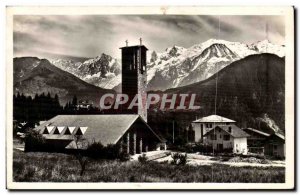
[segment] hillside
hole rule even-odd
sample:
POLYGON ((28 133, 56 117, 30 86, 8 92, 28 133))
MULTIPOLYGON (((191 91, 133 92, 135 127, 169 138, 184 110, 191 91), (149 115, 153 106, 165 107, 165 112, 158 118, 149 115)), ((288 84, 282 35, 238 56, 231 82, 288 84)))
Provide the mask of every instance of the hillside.
POLYGON ((277 131, 284 130, 285 92, 285 65, 284 59, 272 54, 260 54, 256 55, 251 55, 243 59, 234 62, 213 76, 206 80, 182 87, 170 89, 165 91, 170 94, 178 93, 196 93, 197 95, 196 101, 201 107, 200 111, 197 112, 197 115, 193 114, 191 115, 190 120, 194 120, 196 116, 199 117, 209 115, 214 113, 214 107, 216 83, 216 77, 218 78, 217 87, 217 114, 236 120, 240 127, 249 127, 260 128, 277 131))
POLYGON ((85 82, 75 76, 52 65, 49 61, 45 59, 41 59, 33 57, 23 57, 21 58, 14 58, 14 93, 20 92, 28 96, 33 96, 37 93, 45 93, 58 94, 60 102, 63 106, 67 101, 71 100, 74 95, 77 95, 78 99, 87 99, 94 102, 94 104, 98 104, 100 98, 102 94, 107 93, 114 93, 114 91, 100 88, 85 82))

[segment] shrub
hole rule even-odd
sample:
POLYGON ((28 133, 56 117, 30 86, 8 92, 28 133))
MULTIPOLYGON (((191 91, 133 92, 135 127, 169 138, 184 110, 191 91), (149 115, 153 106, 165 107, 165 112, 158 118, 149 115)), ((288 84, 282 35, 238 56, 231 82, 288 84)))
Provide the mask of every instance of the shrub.
POLYGON ((144 153, 138 157, 138 161, 143 164, 147 162, 148 159, 145 153, 144 153))
POLYGON ((130 155, 127 153, 123 151, 124 152, 119 153, 119 157, 118 157, 120 161, 124 161, 122 162, 130 160, 130 155))
POLYGON ((222 152, 226 154, 232 154, 233 152, 233 148, 225 148, 227 149, 223 149, 222 152))
POLYGON ((125 152, 120 152, 119 147, 116 145, 110 144, 104 147, 100 142, 95 142, 89 146, 85 152, 86 156, 87 156, 94 159, 111 159, 111 160, 115 159, 119 159, 122 161, 126 161, 130 159, 130 156, 125 152))
POLYGON ((104 148, 103 153, 103 157, 107 159, 117 159, 119 157, 119 153, 120 153, 119 149, 116 145, 110 144, 109 144, 105 147, 104 148))
POLYGON ((29 130, 28 130, 25 136, 25 152, 34 151, 42 151, 46 149, 46 143, 44 138, 39 132, 32 129, 31 129, 29 130))
POLYGON ((187 154, 185 153, 186 154, 174 153, 170 156, 174 159, 171 161, 171 164, 178 165, 185 165, 187 162, 187 154))
POLYGON ((87 156, 94 159, 99 159, 103 158, 104 148, 104 147, 100 142, 96 142, 92 144, 87 148, 86 153, 87 156))

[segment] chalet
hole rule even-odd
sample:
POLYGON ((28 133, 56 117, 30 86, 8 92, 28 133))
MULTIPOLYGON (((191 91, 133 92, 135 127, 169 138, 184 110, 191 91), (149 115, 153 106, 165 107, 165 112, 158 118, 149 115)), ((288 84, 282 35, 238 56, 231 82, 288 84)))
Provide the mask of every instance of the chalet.
POLYGON ((76 106, 76 109, 79 110, 88 110, 92 108, 93 104, 94 103, 87 101, 89 100, 80 100, 76 106))
POLYGON ((251 153, 259 154, 264 155, 264 146, 267 139, 269 138, 270 134, 266 133, 256 129, 250 128, 246 128, 242 130, 246 132, 246 133, 250 135, 247 139, 248 148, 248 152, 251 153))
POLYGON ((283 158, 285 157, 285 136, 281 134, 276 132, 268 137, 266 141, 264 146, 265 150, 265 155, 273 156, 283 158))
POLYGON ((282 135, 278 133, 271 133, 271 134, 263 132, 259 130, 251 128, 244 128, 246 129, 242 129, 251 136, 247 138, 248 146, 248 150, 250 153, 254 153, 259 154, 271 156, 280 157, 282 158, 285 157, 285 137, 282 135))
POLYGON ((103 144, 105 146, 110 144, 117 145, 121 151, 125 151, 130 154, 133 154, 162 149, 166 149, 166 142, 153 131, 139 115, 58 115, 37 128, 36 128, 43 136, 48 144, 51 144, 51 146, 56 147, 55 150, 77 149, 85 149, 94 142, 103 144), (77 137, 77 142, 75 141, 77 137))
POLYGON ((236 153, 247 154, 247 137, 249 137, 249 135, 235 125, 219 125, 210 130, 203 136, 207 138, 208 139, 204 139, 205 144, 212 146, 214 150, 221 152, 224 150, 232 150, 233 153, 236 153))
POLYGON ((211 115, 209 116, 203 117, 199 119, 192 122, 192 126, 194 131, 195 131, 195 142, 202 142, 204 137, 203 136, 215 126, 231 125, 235 124, 236 121, 220 116, 216 115, 211 115))

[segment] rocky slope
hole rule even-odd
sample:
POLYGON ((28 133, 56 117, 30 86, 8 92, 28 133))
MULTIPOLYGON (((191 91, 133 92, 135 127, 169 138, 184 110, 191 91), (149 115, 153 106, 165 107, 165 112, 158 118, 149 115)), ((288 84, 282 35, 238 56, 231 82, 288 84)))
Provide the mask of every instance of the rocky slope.
POLYGON ((110 56, 105 54, 101 54, 101 55, 91 59, 89 59, 83 62, 75 62, 71 60, 67 60, 57 59, 52 61, 53 64, 61 69, 66 71, 89 83, 102 88, 111 89, 120 83, 121 83, 120 64, 118 60, 113 58, 110 56))

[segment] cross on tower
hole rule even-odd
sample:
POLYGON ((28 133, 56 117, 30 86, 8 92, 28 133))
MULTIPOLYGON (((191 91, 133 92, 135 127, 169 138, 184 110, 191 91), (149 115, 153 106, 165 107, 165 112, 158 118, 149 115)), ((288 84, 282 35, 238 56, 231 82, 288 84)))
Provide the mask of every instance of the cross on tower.
POLYGON ((140 40, 140 45, 142 45, 142 38, 138 39, 140 40))
POLYGON ((126 45, 127 47, 128 45, 128 40, 125 41, 126 45))

